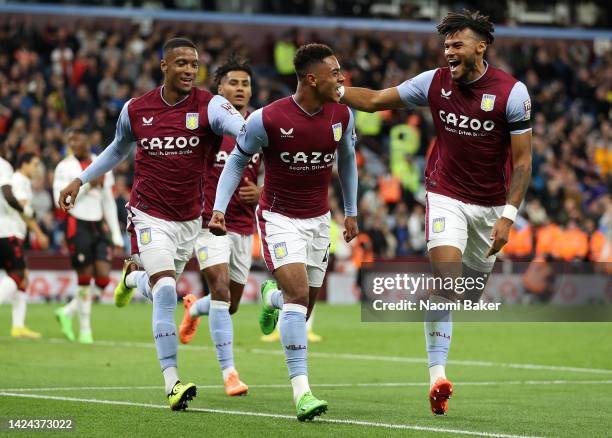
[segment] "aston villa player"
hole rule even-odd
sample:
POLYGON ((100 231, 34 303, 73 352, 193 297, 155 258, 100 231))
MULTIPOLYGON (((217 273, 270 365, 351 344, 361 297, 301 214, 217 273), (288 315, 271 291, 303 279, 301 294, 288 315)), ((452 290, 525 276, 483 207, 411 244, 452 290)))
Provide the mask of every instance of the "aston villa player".
POLYGON ((314 397, 309 389, 307 366, 307 333, 306 322, 322 285, 329 257, 330 233, 330 218, 328 195, 333 166, 338 155, 338 170, 343 192, 345 215, 345 241, 349 241, 358 234, 356 217, 357 175, 354 146, 354 126, 352 113, 347 106, 338 103, 344 78, 338 61, 329 47, 321 44, 307 44, 298 50, 294 59, 298 80, 297 92, 292 96, 278 100, 255 112, 248 118, 246 131, 240 134, 237 147, 232 151, 219 180, 213 213, 209 228, 214 234, 224 234, 226 230, 224 213, 246 167, 254 154, 263 151, 265 171, 264 187, 257 209, 257 223, 265 261, 281 289, 276 288, 274 282, 265 282, 262 288, 262 311, 259 325, 265 333, 271 333, 279 319, 281 340, 291 381, 298 420, 303 421, 312 419, 327 410, 327 402, 314 397))
POLYGON ((130 300, 136 288, 153 302, 153 335, 171 410, 182 410, 197 393, 194 383, 180 383, 177 368, 178 339, 174 316, 177 303, 176 280, 192 255, 196 239, 201 228, 201 221, 206 154, 209 149, 217 148, 225 135, 236 137, 244 126, 244 119, 226 99, 193 86, 198 70, 198 54, 194 44, 185 38, 173 38, 164 44, 161 67, 164 77, 163 85, 142 96, 132 99, 125 104, 119 116, 115 139, 93 163, 60 193, 60 206, 66 210, 72 209, 80 187, 109 171, 127 157, 136 143, 134 182, 128 207, 133 258, 145 269, 139 272, 132 260, 125 261, 123 277, 115 291, 115 304, 119 307, 125 306, 130 300))
MULTIPOLYGON (((404 107, 429 106, 437 132, 437 139, 428 161, 425 176, 427 195, 426 231, 428 251, 433 271, 437 275, 481 278, 490 272, 495 261, 495 255, 505 244, 530 180, 531 172, 531 102, 525 85, 507 73, 487 63, 484 58, 488 46, 492 44, 494 28, 487 16, 465 10, 461 13, 450 12, 436 28, 444 38, 444 53, 449 65, 422 73, 396 87, 378 91, 361 88, 346 88, 342 101, 354 108, 370 112, 404 107)), ((452 395, 452 383, 446 378, 445 370, 452 334, 451 312, 438 313, 426 317, 425 333, 430 375, 430 404, 435 415, 447 413, 448 398, 452 395)), ((440 300, 461 298, 450 291, 434 291, 432 299, 440 300)), ((478 300, 483 289, 470 293, 467 299, 478 300)))

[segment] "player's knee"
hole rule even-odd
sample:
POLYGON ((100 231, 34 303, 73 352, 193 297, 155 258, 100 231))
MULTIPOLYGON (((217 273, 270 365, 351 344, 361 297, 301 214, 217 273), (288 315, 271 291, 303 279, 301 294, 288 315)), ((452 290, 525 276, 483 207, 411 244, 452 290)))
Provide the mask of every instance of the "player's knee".
POLYGON ((303 287, 299 286, 283 289, 283 293, 286 298, 285 303, 299 304, 303 306, 308 307, 309 303, 309 289, 307 285, 303 287))
POLYGON ((215 300, 229 302, 230 300, 230 292, 228 287, 226 283, 221 280, 223 279, 217 279, 210 285, 211 289, 212 300, 213 298, 215 300))
POLYGON ((175 272, 173 271, 161 271, 150 276, 149 279, 152 288, 161 280, 165 278, 167 278, 171 279, 175 282, 175 272))

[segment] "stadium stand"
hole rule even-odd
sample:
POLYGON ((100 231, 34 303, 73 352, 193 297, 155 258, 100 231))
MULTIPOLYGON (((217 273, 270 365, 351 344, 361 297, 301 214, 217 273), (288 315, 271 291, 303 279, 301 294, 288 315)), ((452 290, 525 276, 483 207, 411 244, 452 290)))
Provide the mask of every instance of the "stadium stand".
MULTIPOLYGON (((290 93, 294 79, 288 60, 298 45, 316 39, 331 44, 337 52, 350 85, 380 88, 395 85, 425 70, 444 64, 440 41, 433 33, 392 35, 379 32, 342 31, 332 39, 307 30, 288 30, 279 38, 268 37, 261 47, 239 35, 224 33, 218 26, 206 33, 194 26, 146 21, 139 23, 116 20, 81 23, 75 19, 58 25, 52 20, 32 20, 28 16, 6 15, 0 20, 0 153, 13 163, 19 153, 31 151, 40 155, 46 169, 34 183, 34 205, 40 225, 50 233, 52 252, 66 254, 61 214, 53 205, 50 186, 54 167, 67 153, 62 136, 67 127, 84 127, 90 130, 94 151, 100 152, 112 139, 119 110, 130 97, 142 94, 160 83, 160 43, 169 36, 179 34, 192 38, 199 48, 201 64, 197 85, 210 88, 215 66, 235 51, 252 59, 256 71, 253 104, 255 109, 290 93)), ((526 201, 505 253, 507 257, 529 260, 536 254, 567 260, 612 261, 612 200, 609 191, 612 180, 612 156, 610 116, 612 97, 612 49, 599 47, 590 40, 572 41, 500 38, 488 52, 488 60, 526 82, 533 101, 533 178, 526 201)), ((359 200, 361 237, 347 251, 340 237, 333 250, 359 266, 364 260, 424 255, 423 170, 434 132, 428 109, 356 115, 360 173, 359 200)), ((121 224, 125 225, 124 205, 128 197, 133 171, 129 160, 116 169, 117 184, 115 190, 121 224)), ((339 185, 337 180, 330 194, 333 217, 338 217, 339 185)), ((37 242, 30 241, 30 248, 37 249, 37 242)))

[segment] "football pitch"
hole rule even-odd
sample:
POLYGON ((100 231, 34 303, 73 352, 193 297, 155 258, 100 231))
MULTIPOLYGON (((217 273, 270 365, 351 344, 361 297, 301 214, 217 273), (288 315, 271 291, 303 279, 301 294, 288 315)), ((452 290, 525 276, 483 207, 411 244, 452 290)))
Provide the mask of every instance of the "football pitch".
MULTIPOLYGON (((610 436, 612 408, 612 323, 456 323, 447 374, 456 387, 446 417, 433 417, 427 398, 428 380, 422 323, 361 323, 359 306, 317 306, 315 331, 324 337, 323 342, 309 345, 309 374, 314 395, 329 401, 329 412, 312 422, 300 423, 296 419, 281 344, 261 342, 257 323, 258 305, 244 305, 234 317, 236 366, 251 392, 245 397, 232 398, 225 396, 206 317, 191 345, 179 347, 179 373, 182 380, 198 384, 198 395, 186 412, 172 412, 168 407, 151 333, 150 305, 134 304, 120 310, 109 305, 94 305, 92 316, 95 344, 86 346, 64 340, 52 313, 56 305, 29 305, 27 318, 28 326, 44 334, 42 340, 18 340, 8 337, 11 306, 0 307, 3 334, 0 338, 0 415, 5 429, 8 418, 72 418, 76 435, 89 436, 281 436, 288 437, 311 436, 544 436, 610 436)), ((178 303, 177 322, 182 315, 182 304, 178 303)), ((29 430, 19 436, 40 435, 29 430)))

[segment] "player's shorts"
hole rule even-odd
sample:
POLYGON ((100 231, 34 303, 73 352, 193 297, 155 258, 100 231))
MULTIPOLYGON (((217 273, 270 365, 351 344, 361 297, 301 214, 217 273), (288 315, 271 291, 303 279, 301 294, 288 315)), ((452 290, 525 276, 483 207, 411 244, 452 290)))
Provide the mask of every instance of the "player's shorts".
POLYGON ((487 207, 470 204, 439 194, 427 192, 426 219, 426 237, 428 250, 440 246, 450 246, 457 247, 462 253, 462 262, 470 268, 479 272, 490 272, 495 262, 496 256, 485 257, 492 243, 490 236, 493 225, 502 214, 504 206, 487 207))
POLYGON ((87 221, 81 220, 69 215, 66 222, 66 238, 73 268, 78 269, 92 264, 96 261, 103 261, 111 263, 113 255, 111 238, 108 230, 102 221, 87 221))
POLYGON ((190 221, 169 221, 151 216, 133 207, 128 207, 128 229, 131 239, 131 249, 132 255, 137 264, 141 265, 150 277, 151 276, 162 271, 175 271, 177 278, 183 271, 185 266, 193 254, 194 247, 201 225, 201 217, 190 221))
POLYGON ((256 212, 258 230, 262 248, 262 254, 270 273, 282 266, 291 263, 302 263, 306 265, 309 287, 322 287, 329 258, 330 236, 330 213, 307 219, 290 218, 275 212, 262 210, 258 206, 256 212))
POLYGON ((229 232, 223 236, 216 236, 207 229, 201 229, 196 242, 195 250, 199 265, 201 270, 220 264, 229 264, 230 280, 240 284, 246 284, 252 261, 252 235, 243 235, 233 232, 229 232))
POLYGON ((16 270, 24 270, 26 266, 23 251, 23 240, 16 237, 6 237, 4 238, 0 238, 0 269, 3 269, 7 271, 16 270))

